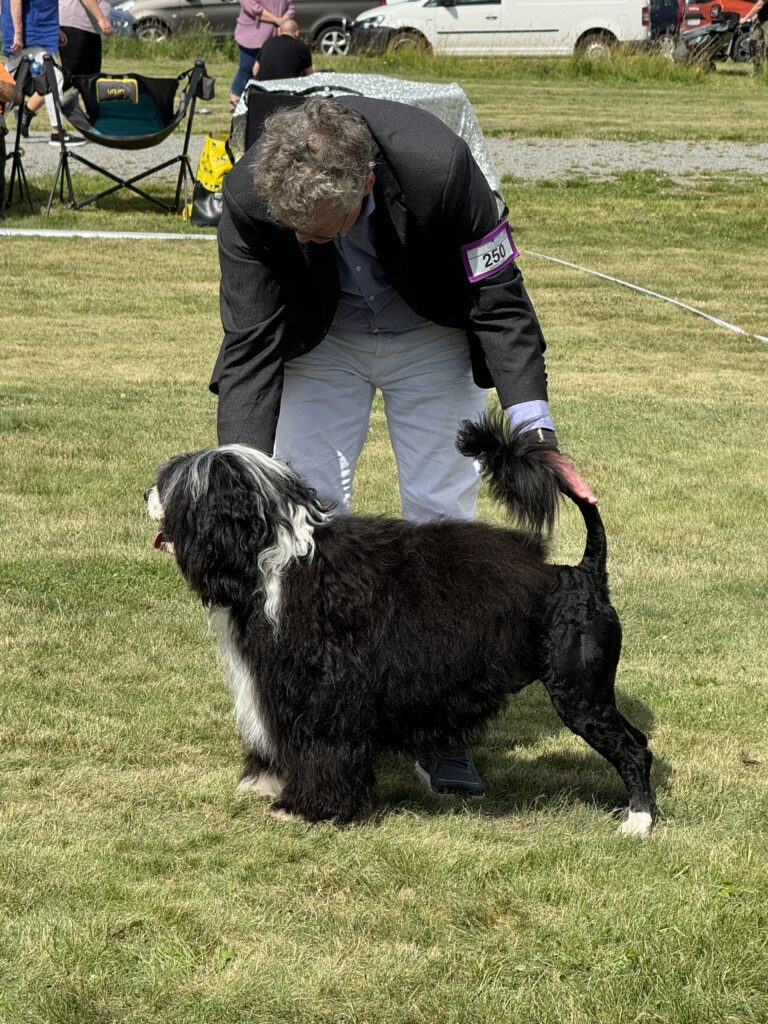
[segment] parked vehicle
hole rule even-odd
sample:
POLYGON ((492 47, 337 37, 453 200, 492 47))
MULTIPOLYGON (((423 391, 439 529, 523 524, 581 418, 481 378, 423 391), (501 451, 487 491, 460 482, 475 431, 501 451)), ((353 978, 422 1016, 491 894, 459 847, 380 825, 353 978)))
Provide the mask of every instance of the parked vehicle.
POLYGON ((543 55, 568 54, 576 51, 589 54, 609 51, 621 42, 646 42, 650 37, 650 11, 640 0, 556 0, 545 3, 540 0, 407 0, 367 10, 358 15, 351 29, 350 51, 373 53, 408 48, 432 49, 436 52, 463 55, 515 54, 520 55, 543 55))
POLYGON ((136 20, 130 12, 123 10, 113 4, 112 3, 110 11, 109 18, 114 35, 118 35, 135 36, 137 29, 136 20))
MULTIPOLYGON (((122 0, 114 5, 115 9, 129 12, 136 20, 136 30, 138 38, 159 43, 172 35, 198 25, 205 25, 216 38, 232 38, 239 11, 239 0, 122 0)), ((296 16, 303 38, 318 51, 326 54, 338 55, 346 53, 348 46, 347 23, 363 10, 370 6, 370 0, 295 0, 296 16)))
POLYGON ((678 44, 673 54, 673 59, 680 62, 708 67, 712 67, 715 61, 727 59, 730 55, 739 27, 739 16, 735 11, 721 14, 710 23, 685 30, 680 33, 678 44))
POLYGON ((677 43, 685 4, 685 0, 650 0, 650 23, 652 44, 665 56, 671 59, 677 43))
POLYGON ((683 19, 685 4, 685 0, 650 0, 650 15, 651 37, 656 40, 663 37, 676 35, 679 29, 683 19))
MULTIPOLYGON (((681 27, 682 31, 709 25, 724 13, 735 12, 741 19, 754 5, 754 0, 704 0, 704 2, 686 2, 681 27)), ((730 56, 736 63, 744 63, 750 61, 749 36, 749 25, 739 27, 734 37, 730 50, 730 56)))

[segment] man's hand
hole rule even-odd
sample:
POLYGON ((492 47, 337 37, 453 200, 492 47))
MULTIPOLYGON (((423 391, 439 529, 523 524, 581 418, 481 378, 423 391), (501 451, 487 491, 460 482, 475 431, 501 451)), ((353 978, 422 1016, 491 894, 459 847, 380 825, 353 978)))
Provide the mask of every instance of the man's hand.
POLYGON ((102 16, 98 21, 99 28, 102 34, 107 36, 113 34, 113 27, 111 21, 106 17, 102 16))
POLYGON ((563 455, 558 452, 553 452, 551 456, 552 460, 566 485, 573 494, 591 504, 597 504, 598 499, 594 494, 589 486, 578 473, 569 461, 563 455))
POLYGON ((15 33, 13 39, 10 49, 12 53, 16 53, 20 52, 24 49, 23 36, 21 33, 15 33))

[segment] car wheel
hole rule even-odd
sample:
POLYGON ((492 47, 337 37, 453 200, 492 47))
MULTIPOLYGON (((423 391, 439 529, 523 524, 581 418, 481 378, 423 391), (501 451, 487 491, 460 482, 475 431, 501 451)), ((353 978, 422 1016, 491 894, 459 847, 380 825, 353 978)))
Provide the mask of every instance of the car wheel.
POLYGON ((676 35, 670 32, 665 34, 658 39, 657 43, 660 56, 665 59, 674 60, 675 51, 678 45, 678 41, 676 35))
POLYGON ((340 25, 331 25, 323 28, 316 37, 314 45, 316 50, 326 55, 333 56, 339 56, 347 54, 349 47, 349 36, 340 25))
POLYGON ((733 42, 731 50, 731 56, 733 61, 737 63, 748 63, 751 58, 751 54, 749 32, 749 28, 738 33, 733 42))
POLYGON ((616 45, 617 41, 615 37, 609 33, 605 32, 595 32, 581 38, 577 43, 576 50, 580 55, 591 58, 607 56, 612 53, 616 45))
POLYGON ((402 31, 393 36, 388 46, 389 51, 398 53, 419 52, 428 52, 430 48, 428 42, 422 35, 417 32, 411 31, 402 31))
POLYGON ((137 38, 147 42, 158 43, 166 40, 171 36, 171 31, 169 27, 158 19, 148 19, 139 23, 137 27, 136 34, 137 38))

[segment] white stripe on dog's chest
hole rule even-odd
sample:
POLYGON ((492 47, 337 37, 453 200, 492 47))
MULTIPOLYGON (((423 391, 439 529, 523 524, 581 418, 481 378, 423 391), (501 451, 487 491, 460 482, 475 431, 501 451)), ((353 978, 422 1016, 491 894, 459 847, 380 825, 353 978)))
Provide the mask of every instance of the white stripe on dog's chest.
POLYGON ((273 760, 273 745, 269 737, 259 705, 253 678, 238 650, 228 612, 222 611, 219 617, 220 638, 219 651, 232 696, 236 721, 243 740, 248 750, 258 753, 266 760, 273 760))

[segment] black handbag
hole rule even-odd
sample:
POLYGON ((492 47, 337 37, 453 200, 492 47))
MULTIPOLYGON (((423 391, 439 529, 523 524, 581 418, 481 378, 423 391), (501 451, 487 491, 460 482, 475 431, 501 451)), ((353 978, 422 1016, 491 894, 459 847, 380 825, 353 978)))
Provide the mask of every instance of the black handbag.
POLYGON ((190 223, 196 226, 218 226, 221 217, 223 201, 223 192, 212 192, 205 188, 200 182, 196 181, 193 189, 192 200, 189 215, 190 223))

